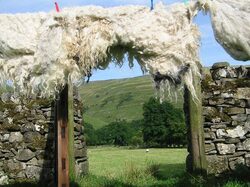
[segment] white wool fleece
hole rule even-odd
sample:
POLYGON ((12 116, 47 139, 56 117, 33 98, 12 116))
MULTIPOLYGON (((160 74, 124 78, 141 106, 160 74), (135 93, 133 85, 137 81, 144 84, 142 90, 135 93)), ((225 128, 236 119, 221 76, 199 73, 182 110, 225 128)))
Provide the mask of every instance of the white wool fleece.
MULTIPOLYGON (((93 6, 64 9, 59 13, 14 14, 16 15, 0 14, 0 82, 4 82, 11 79, 17 92, 27 95, 36 94, 44 97, 53 96, 60 91, 67 82, 71 82, 76 83, 91 72, 95 68, 105 69, 111 61, 122 64, 125 53, 131 65, 135 58, 144 70, 148 71, 153 75, 157 74, 164 75, 165 79, 159 84, 163 88, 170 83, 175 84, 184 83, 195 97, 196 96, 193 84, 193 77, 200 77, 199 48, 199 32, 197 26, 192 23, 192 19, 200 7, 199 4, 205 6, 205 1, 191 2, 188 6, 182 3, 178 3, 170 6, 165 6, 159 3, 152 12, 148 7, 140 6, 127 6, 111 8, 107 9, 93 6)), ((208 3, 213 18, 218 19, 212 14, 217 12, 213 7, 222 8, 219 4, 221 0, 217 0, 208 3)), ((229 38, 222 35, 217 39, 220 41, 225 41, 225 46, 230 52, 236 49, 230 45, 229 38)), ((249 44, 248 41, 240 41, 238 46, 245 46, 247 52, 249 44)), ((227 20, 224 24, 229 24, 227 20)), ((219 27, 218 34, 221 31, 219 27)))

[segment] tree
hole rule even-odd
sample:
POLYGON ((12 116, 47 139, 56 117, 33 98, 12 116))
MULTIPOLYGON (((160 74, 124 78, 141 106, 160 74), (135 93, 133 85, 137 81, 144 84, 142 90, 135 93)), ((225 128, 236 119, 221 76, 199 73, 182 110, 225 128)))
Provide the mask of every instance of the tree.
POLYGON ((171 104, 166 101, 160 103, 159 99, 151 98, 143 106, 143 112, 144 119, 143 126, 143 139, 147 146, 154 147, 164 147, 171 144, 182 144, 186 138, 186 132, 183 114, 182 110, 177 109, 171 104))
POLYGON ((115 145, 122 146, 128 145, 128 143, 133 134, 132 133, 133 130, 131 128, 125 120, 116 120, 108 125, 101 128, 97 130, 98 137, 100 137, 100 139, 99 144, 103 145, 107 144, 111 145, 111 144, 115 145))
POLYGON ((94 146, 92 145, 97 145, 99 141, 98 138, 97 133, 93 126, 94 125, 92 125, 88 123, 84 123, 85 136, 87 145, 94 146))

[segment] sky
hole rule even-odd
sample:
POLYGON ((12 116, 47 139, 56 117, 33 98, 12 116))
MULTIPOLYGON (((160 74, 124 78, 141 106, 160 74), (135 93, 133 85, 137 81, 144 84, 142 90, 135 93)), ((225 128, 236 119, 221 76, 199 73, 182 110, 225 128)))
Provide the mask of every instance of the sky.
MULTIPOLYGON (((199 26, 201 33, 201 41, 200 56, 201 62, 203 66, 212 66, 213 63, 222 61, 226 61, 233 65, 250 65, 250 61, 244 62, 235 60, 227 54, 223 48, 215 41, 212 28, 210 22, 209 15, 205 15, 200 12, 195 19, 195 23, 199 26)), ((15 13, 36 12, 43 11, 47 12, 55 9, 53 0, 0 0, 0 13, 15 13)), ((151 0, 57 0, 60 8, 67 7, 93 5, 105 7, 109 7, 129 5, 142 5, 150 7, 151 0)), ((131 70, 129 67, 127 62, 121 68, 112 64, 105 70, 100 70, 93 72, 93 76, 91 77, 91 81, 96 80, 103 80, 112 79, 133 77, 142 75, 142 71, 136 62, 135 65, 131 70)), ((184 0, 154 0, 154 3, 157 3, 161 1, 165 4, 170 4, 178 2, 184 3, 184 0)))

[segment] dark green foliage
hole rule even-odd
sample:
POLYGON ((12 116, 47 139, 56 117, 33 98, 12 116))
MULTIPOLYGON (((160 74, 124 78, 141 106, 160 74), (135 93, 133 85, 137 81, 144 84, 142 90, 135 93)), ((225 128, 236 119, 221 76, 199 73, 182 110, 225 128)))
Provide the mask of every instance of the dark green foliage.
MULTIPOLYGON (((181 109, 177 109, 172 105, 165 101, 161 104, 158 99, 150 98, 148 102, 144 104, 143 108, 144 114, 144 119, 140 120, 136 120, 129 122, 125 120, 117 120, 99 129, 95 130, 91 124, 87 123, 85 124, 86 140, 88 145, 109 145, 124 146, 141 147, 145 145, 151 147, 165 147, 171 145, 186 145, 186 130, 185 126, 183 113, 181 109)), ((127 100, 130 97, 126 97, 127 100)))
POLYGON ((110 123, 110 124, 99 129, 95 130, 91 124, 87 123, 85 123, 86 140, 87 144, 92 146, 95 145, 110 145, 123 146, 132 145, 138 147, 142 145, 143 144, 142 133, 142 124, 140 120, 129 122, 128 122, 124 120, 117 120, 114 122, 110 123))
POLYGON ((182 145, 186 144, 186 131, 183 114, 182 110, 176 108, 171 104, 166 101, 160 103, 159 99, 150 98, 148 102, 144 104, 143 109, 144 113, 143 114, 144 118, 143 129, 143 133, 144 141, 148 147, 164 147, 170 145, 182 145))
POLYGON ((110 124, 99 129, 96 132, 99 138, 98 144, 100 145, 104 145, 106 144, 111 145, 111 144, 119 146, 125 146, 130 144, 132 138, 138 135, 140 127, 139 126, 140 124, 134 121, 135 122, 128 123, 127 121, 123 120, 117 120, 114 122, 110 123, 110 124))
POLYGON ((85 123, 84 126, 85 132, 85 136, 87 144, 93 146, 98 144, 98 137, 96 131, 91 124, 87 123, 85 123))

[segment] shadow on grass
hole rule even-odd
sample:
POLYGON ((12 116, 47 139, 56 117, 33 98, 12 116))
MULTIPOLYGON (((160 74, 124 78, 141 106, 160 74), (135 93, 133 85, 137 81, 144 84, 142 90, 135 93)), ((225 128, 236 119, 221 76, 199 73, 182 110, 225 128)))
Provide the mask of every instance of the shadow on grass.
POLYGON ((250 168, 245 166, 246 165, 237 165, 236 168, 233 173, 228 173, 228 171, 224 173, 223 172, 220 176, 210 175, 206 176, 198 175, 194 175, 187 172, 186 172, 185 168, 185 164, 161 164, 156 167, 155 166, 155 171, 151 174, 157 179, 158 183, 150 186, 151 187, 165 187, 169 186, 178 187, 213 187, 211 186, 218 187, 216 186, 221 187, 223 186, 228 187, 249 187, 250 185, 250 168))
MULTIPOLYGON (((206 177, 199 175, 193 175, 185 171, 185 164, 157 164, 150 166, 149 171, 151 176, 152 176, 156 179, 153 183, 149 182, 147 185, 143 185, 143 187, 213 187, 211 186, 218 187, 246 187, 250 186, 250 181, 249 177, 250 173, 250 168, 241 165, 237 166, 235 171, 232 173, 224 173, 220 176, 216 176, 210 175, 206 177)), ((73 183, 72 181, 70 187, 137 187, 133 183, 125 181, 125 182, 117 178, 112 178, 100 176, 97 176, 89 174, 89 175, 82 177, 77 178, 73 183)), ((7 187, 34 187, 39 185, 32 183, 17 183, 19 184, 5 185, 7 187)))

